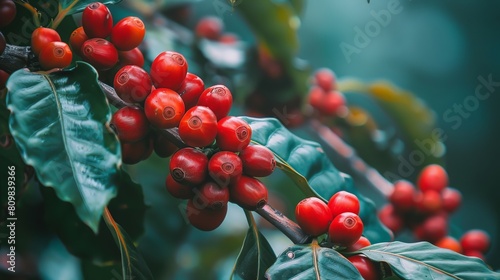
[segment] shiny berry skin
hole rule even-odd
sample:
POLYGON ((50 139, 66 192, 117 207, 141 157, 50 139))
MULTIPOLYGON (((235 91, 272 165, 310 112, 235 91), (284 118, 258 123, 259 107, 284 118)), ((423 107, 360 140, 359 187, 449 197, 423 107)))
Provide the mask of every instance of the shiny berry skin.
POLYGON ((387 204, 380 209, 378 213, 378 217, 382 223, 383 224, 395 234, 396 234, 402 230, 404 226, 404 221, 402 216, 397 213, 392 204, 387 204))
POLYGON ((82 17, 82 25, 86 34, 90 38, 104 38, 108 37, 111 33, 113 26, 113 20, 112 15, 107 6, 99 2, 95 2, 90 4, 83 10, 82 17))
POLYGON ((178 132, 181 139, 188 145, 194 147, 204 147, 212 144, 216 137, 217 131, 217 120, 215 115, 209 108, 202 106, 194 106, 185 113, 180 122, 178 132))
POLYGON ((337 91, 330 91, 325 94, 324 97, 323 101, 320 107, 318 108, 321 113, 327 116, 331 116, 342 115, 346 110, 346 101, 344 96, 341 92, 337 91))
POLYGON ((41 51, 48 43, 53 42, 60 42, 61 38, 59 34, 56 30, 49 28, 42 27, 38 27, 32 32, 31 37, 31 43, 32 51, 38 56, 41 51))
POLYGON ((182 184, 190 186, 195 186, 200 184, 204 182, 207 176, 208 159, 206 155, 199 150, 189 147, 185 148, 182 148, 172 155, 169 166, 170 174, 172 174, 173 179, 182 184))
POLYGON ((335 245, 343 247, 347 247, 353 245, 361 237, 363 230, 363 223, 361 219, 357 214, 350 212, 344 212, 334 217, 329 227, 328 232, 329 240, 335 245))
POLYGON ((167 190, 169 194, 176 198, 183 199, 189 199, 193 197, 194 197, 194 195, 193 188, 189 186, 184 185, 174 180, 171 174, 168 174, 166 178, 165 185, 167 190))
POLYGON ((448 234, 448 224, 446 218, 441 215, 436 215, 430 217, 425 220, 412 231, 417 239, 418 240, 427 241, 433 243, 439 240, 444 237, 448 234))
POLYGON ((178 93, 167 88, 160 88, 152 91, 147 97, 144 103, 144 110, 148 119, 153 126, 162 129, 172 128, 178 125, 185 112, 184 103, 178 93))
POLYGON ((154 152, 160 157, 164 158, 169 157, 179 149, 178 147, 171 142, 169 140, 164 134, 160 133, 159 132, 156 136, 155 134, 153 145, 154 143, 154 152))
POLYGON ((352 252, 357 251, 361 249, 371 245, 371 243, 366 237, 362 236, 352 245, 348 246, 345 250, 347 252, 352 252))
POLYGON ((135 142, 121 142, 122 163, 131 165, 139 162, 148 158, 151 154, 152 148, 151 138, 147 137, 135 142))
POLYGON ((439 192, 448 186, 448 177, 447 173, 444 168, 436 164, 432 164, 425 167, 420 173, 417 179, 417 185, 421 191, 425 192, 429 190, 433 190, 439 192))
POLYGON ((368 257, 365 256, 360 254, 361 255, 355 255, 347 257, 347 258, 356 268, 364 280, 377 280, 382 279, 380 270, 377 266, 375 262, 371 261, 368 257))
POLYGON ((191 198, 187 203, 186 215, 191 225, 200 230, 205 231, 210 231, 214 230, 220 226, 224 220, 227 213, 227 204, 221 208, 213 209, 207 207, 199 209, 197 204, 191 198))
POLYGON ((332 70, 331 70, 327 68, 322 68, 317 70, 314 74, 314 80, 315 84, 325 91, 329 91, 337 89, 336 88, 336 79, 335 75, 332 70))
POLYGON ((394 183, 394 187, 391 193, 388 198, 392 205, 399 211, 403 212, 407 212, 413 209, 416 194, 416 190, 412 183, 405 180, 401 180, 394 183))
POLYGON ((266 186, 260 181, 258 179, 242 175, 240 179, 234 184, 230 185, 230 201, 237 204, 241 207, 247 210, 253 211, 264 206, 267 202, 268 198, 268 191, 266 186))
POLYGON ((322 106, 323 103, 326 96, 326 92, 321 88, 317 86, 313 86, 309 91, 308 99, 308 103, 314 108, 319 110, 322 106))
POLYGON ((460 243, 462 246, 464 252, 471 251, 478 251, 482 253, 486 253, 490 246, 490 239, 489 234, 482 230, 470 230, 464 233, 460 239, 460 243))
POLYGON ((273 173, 276 165, 276 161, 274 155, 272 151, 266 147, 261 145, 250 145, 241 150, 239 154, 243 164, 243 170, 244 174, 254 177, 264 177, 268 176, 273 173))
POLYGON ((143 102, 150 93, 152 88, 152 82, 147 72, 141 68, 137 66, 133 65, 128 65, 123 67, 115 74, 113 86, 116 92, 120 98, 126 102, 131 103, 139 103, 143 102))
POLYGON ((298 224, 305 233, 312 236, 318 236, 326 233, 333 218, 333 217, 326 203, 320 199, 316 197, 310 197, 302 200, 296 205, 295 212, 295 216, 298 224))
POLYGON ((89 39, 84 30, 82 26, 76 28, 71 34, 69 39, 69 43, 74 53, 78 54, 78 55, 82 56, 81 51, 83 43, 89 39))
POLYGON ((230 196, 228 187, 220 187, 217 183, 209 181, 198 187, 193 190, 195 194, 192 200, 196 203, 204 208, 217 209, 221 208, 226 207, 230 196))
POLYGON ((353 194, 346 191, 339 191, 332 196, 328 202, 328 205, 334 217, 344 212, 351 212, 359 215, 360 205, 358 198, 353 194))
POLYGON ((443 209, 443 204, 441 196, 439 192, 433 190, 429 190, 425 192, 418 192, 415 197, 415 209, 419 212, 423 214, 433 214, 438 212, 443 209))
POLYGON ((15 18, 17 13, 17 9, 15 3, 11 0, 3 0, 1 1, 0 2, 0 28, 2 28, 9 25, 14 19, 15 18))
POLYGON ((217 118, 217 120, 221 120, 223 118, 227 116, 231 108, 233 99, 232 100, 232 95, 230 91, 226 86, 222 85, 214 85, 204 90, 202 94, 200 95, 198 100, 197 105, 202 106, 208 107, 213 111, 217 118))
POLYGON ((115 46, 118 50, 123 51, 128 51, 133 49, 139 46, 143 40, 145 35, 146 29, 144 24, 142 20, 137 17, 129 16, 120 20, 112 29, 110 40, 115 46))
POLYGON ((461 204, 462 198, 461 192, 456 189, 449 187, 444 188, 441 193, 443 208, 446 212, 451 213, 455 212, 461 204))
POLYGON ((234 152, 221 151, 216 153, 210 158, 208 166, 208 170, 209 174, 215 182, 221 186, 227 186, 238 181, 241 176, 243 169, 241 159, 234 152))
POLYGON ((188 64, 186 60, 182 54, 176 52, 170 51, 166 51, 159 54, 154 60, 151 65, 150 73, 153 83, 156 88, 168 88, 174 90, 178 90, 180 87, 187 74, 188 64))
POLYGON ((113 114, 110 125, 117 135, 120 141, 127 142, 135 142, 140 140, 147 136, 149 129, 149 123, 144 113, 140 108, 136 107, 128 107, 128 106, 119 109, 113 114))
POLYGON ((71 63, 73 57, 72 52, 70 48, 66 43, 62 42, 50 42, 44 46, 39 54, 39 58, 40 66, 45 70, 49 70, 55 68, 63 68, 68 67, 71 63))
POLYGON ((216 138, 217 146, 222 150, 237 152, 241 151, 248 146, 251 140, 252 129, 245 121, 236 117, 228 116, 218 121, 217 126, 217 136, 216 138))
POLYGON ((217 40, 221 34, 221 33, 223 29, 223 22, 217 17, 208 16, 199 20, 195 27, 195 32, 196 36, 207 39, 212 40, 217 40))
POLYGON ((202 79, 196 75, 188 72, 185 78, 180 87, 177 91, 183 100, 185 104, 186 110, 196 106, 199 98, 205 88, 204 83, 202 79))
POLYGON ((144 57, 142 53, 139 48, 134 48, 134 49, 127 51, 118 51, 119 59, 119 65, 123 66, 128 65, 135 65, 142 68, 144 65, 144 57))
POLYGON ((446 236, 436 241, 434 245, 441 248, 451 250, 457 253, 462 253, 462 247, 459 241, 456 239, 450 236, 446 236))
POLYGON ((98 38, 94 38, 88 40, 84 42, 81 49, 82 59, 89 63, 93 66, 98 70, 105 70, 110 69, 117 64, 118 60, 118 52, 112 43, 104 39, 98 38))

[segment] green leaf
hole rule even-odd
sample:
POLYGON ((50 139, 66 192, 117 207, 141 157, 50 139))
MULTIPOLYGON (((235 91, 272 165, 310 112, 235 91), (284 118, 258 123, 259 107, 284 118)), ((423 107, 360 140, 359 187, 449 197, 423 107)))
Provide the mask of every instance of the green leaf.
POLYGON ((374 203, 360 194, 354 186, 350 176, 338 171, 324 152, 322 148, 318 143, 302 139, 289 131, 276 119, 272 118, 260 118, 240 117, 248 123, 252 129, 252 141, 257 144, 263 145, 269 148, 274 153, 277 160, 277 167, 284 171, 297 185, 306 196, 316 196, 321 198, 325 201, 329 200, 331 196, 339 191, 344 190, 357 195, 360 201, 360 216, 364 224, 364 234, 372 243, 388 241, 392 239, 389 231, 380 221, 377 216, 377 212, 374 203))
POLYGON ((250 211, 245 211, 250 227, 245 238, 243 246, 239 254, 231 275, 231 279, 264 279, 265 272, 276 260, 275 253, 265 237, 261 234, 250 211))
POLYGON ((269 268, 266 274, 267 279, 279 280, 280 279, 298 279, 302 280, 323 279, 363 279, 355 267, 344 257, 335 250, 328 248, 320 247, 315 240, 313 243, 306 245, 296 245, 288 248, 280 255, 274 265, 269 268))
POLYGON ((120 225, 116 223, 108 209, 106 208, 104 212, 104 219, 120 250, 122 265, 122 273, 123 279, 154 279, 145 261, 142 256, 138 250, 135 246, 132 239, 128 235, 120 225))
POLYGON ((7 105, 11 112, 10 129, 25 163, 34 167, 37 177, 43 185, 54 188, 58 197, 62 200, 73 204, 80 219, 96 232, 104 208, 116 194, 115 182, 121 161, 120 147, 117 138, 106 125, 112 116, 109 105, 97 82, 97 72, 88 64, 79 62, 76 67, 68 70, 50 73, 32 73, 25 69, 14 72, 7 83, 8 92, 7 105))
POLYGON ((372 260, 385 262, 389 264, 394 272, 403 279, 471 279, 500 279, 500 274, 490 270, 482 260, 472 257, 468 257, 450 250, 439 248, 427 242, 410 243, 396 242, 374 244, 359 251, 372 260))

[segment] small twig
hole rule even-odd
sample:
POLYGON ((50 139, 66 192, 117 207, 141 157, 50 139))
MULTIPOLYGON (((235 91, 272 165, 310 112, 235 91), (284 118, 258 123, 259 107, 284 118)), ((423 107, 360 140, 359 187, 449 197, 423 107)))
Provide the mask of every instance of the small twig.
POLYGON ((16 3, 24 7, 31 12, 33 16, 33 20, 36 27, 38 27, 41 25, 40 20, 40 15, 37 9, 28 3, 28 2, 20 0, 15 0, 15 4, 16 3))
POLYGON ((31 52, 31 47, 27 46, 18 46, 7 44, 5 50, 0 56, 0 69, 1 69, 10 74, 18 70, 26 67, 31 65, 35 60, 33 52, 31 52))
POLYGON ((303 232, 299 225, 294 222, 277 210, 273 208, 268 204, 265 204, 262 208, 258 208, 255 212, 261 216, 273 225, 288 237, 293 243, 298 244, 303 244, 310 243, 313 238, 303 232))

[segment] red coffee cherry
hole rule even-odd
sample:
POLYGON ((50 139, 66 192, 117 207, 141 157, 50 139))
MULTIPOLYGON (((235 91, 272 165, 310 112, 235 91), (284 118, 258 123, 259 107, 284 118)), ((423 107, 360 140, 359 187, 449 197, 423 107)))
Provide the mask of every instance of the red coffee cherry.
POLYGON ((392 204, 387 204, 380 209, 378 213, 378 216, 381 222, 395 234, 399 233, 403 228, 404 226, 404 221, 401 215, 398 214, 394 208, 392 204))
POLYGON ((388 199, 397 211, 407 212, 413 209, 415 200, 416 192, 415 188, 411 182, 405 180, 401 180, 394 183, 394 187, 388 199))
POLYGON ((119 59, 119 65, 123 67, 123 66, 130 65, 135 65, 142 68, 144 65, 144 57, 142 53, 139 48, 134 48, 134 49, 127 51, 118 51, 119 59))
POLYGON ((226 187, 220 187, 217 183, 213 182, 207 182, 199 187, 195 187, 193 191, 194 191, 195 195, 192 199, 194 203, 202 208, 219 209, 227 206, 228 201, 230 196, 229 189, 226 187))
POLYGON ((480 259, 484 261, 486 260, 485 256, 482 252, 474 250, 470 250, 472 251, 464 251, 463 255, 470 257, 475 257, 480 259))
POLYGON ((309 91, 308 101, 310 105, 314 108, 318 110, 321 108, 324 101, 326 97, 326 92, 321 88, 317 86, 313 86, 309 91))
POLYGON ((342 247, 347 247, 353 245, 361 237, 363 230, 363 225, 362 221, 358 215, 354 213, 350 212, 344 212, 336 216, 335 216, 330 225, 328 230, 329 240, 335 245, 342 247))
POLYGON ((119 97, 126 102, 131 103, 142 103, 150 93, 152 88, 152 82, 147 72, 141 68, 137 66, 133 65, 128 65, 121 68, 115 75, 113 85, 114 88, 119 97))
POLYGON ((169 140, 165 135, 161 133, 157 133, 154 138, 154 152, 160 157, 164 158, 169 157, 179 149, 178 147, 171 142, 169 140))
POLYGON ((121 146, 122 159, 122 163, 131 165, 139 162, 146 159, 151 155, 152 149, 152 143, 150 138, 147 137, 135 142, 120 142, 121 146))
POLYGON ((209 174, 215 182, 221 186, 227 186, 236 182, 241 177, 243 169, 241 159, 234 152, 221 151, 216 153, 211 157, 209 161, 208 168, 209 174))
POLYGON ((204 83, 202 79, 196 75, 191 73, 187 73, 187 74, 179 89, 177 91, 183 100, 185 104, 186 110, 195 106, 197 103, 200 96, 204 90, 204 83))
POLYGON ((346 258, 356 267, 363 279, 368 280, 377 280, 382 279, 380 270, 377 266, 375 262, 371 261, 370 259, 363 255, 353 255, 346 258))
POLYGON ((117 135, 120 141, 127 142, 135 142, 140 140, 146 137, 149 131, 149 123, 144 113, 140 108, 136 107, 128 107, 128 106, 119 109, 113 114, 110 125, 117 135))
POLYGON ((415 200, 415 206, 416 210, 422 214, 433 214, 438 212, 443 209, 443 204, 441 196, 439 192, 433 190, 429 190, 425 192, 420 192, 416 193, 415 200))
POLYGON ((209 108, 202 106, 194 106, 185 113, 180 122, 178 132, 181 139, 188 145, 194 147, 203 147, 211 145, 215 139, 217 132, 217 120, 215 115, 209 108))
POLYGON ((38 27, 32 32, 31 37, 31 43, 32 51, 38 56, 41 51, 48 43, 53 42, 60 42, 61 38, 57 31, 53 29, 49 28, 42 27, 38 27))
POLYGON ((15 3, 11 0, 2 0, 4 1, 0 1, 0 28, 2 28, 9 25, 14 19, 16 17, 17 11, 15 3))
POLYGON ((457 253, 462 253, 462 247, 459 241, 456 239, 450 236, 446 236, 442 238, 435 242, 435 246, 445 249, 451 250, 457 253))
POLYGON ((221 208, 214 209, 206 207, 201 209, 197 208, 196 204, 191 198, 187 203, 186 215, 191 225, 200 230, 205 231, 210 231, 214 230, 220 226, 224 220, 227 213, 227 204, 221 208))
POLYGON ((70 48, 66 43, 62 42, 49 42, 44 46, 39 54, 39 58, 40 66, 45 70, 49 70, 55 68, 63 68, 68 67, 71 63, 73 57, 72 52, 70 48))
POLYGON ((169 169, 173 179, 182 184, 190 186, 195 186, 200 184, 204 182, 207 176, 208 159, 206 155, 199 150, 189 147, 180 149, 175 153, 171 156, 169 169))
POLYGON ((417 240, 424 240, 433 243, 439 240, 444 237, 448 234, 448 225, 447 221, 445 217, 441 215, 436 215, 428 218, 415 228, 413 232, 417 240))
POLYGON ((295 216, 298 224, 305 233, 312 236, 318 236, 326 233, 333 218, 333 217, 326 203, 320 199, 316 197, 310 197, 302 200, 296 205, 295 212, 295 216))
POLYGON ((168 174, 165 182, 166 188, 169 194, 176 198, 183 199, 189 199, 193 197, 194 197, 194 195, 193 188, 189 186, 184 185, 174 180, 171 174, 168 174))
POLYGON ((156 127, 162 129, 172 128, 178 126, 185 112, 184 104, 180 96, 173 90, 166 88, 159 88, 152 91, 147 97, 144 103, 144 110, 149 121, 156 127))
POLYGON ((116 49, 113 44, 108 41, 104 39, 98 38, 94 38, 88 40, 84 42, 81 49, 82 59, 89 63, 93 66, 98 70, 106 70, 110 69, 117 64, 118 60, 118 53, 116 49))
POLYGON ((222 33, 218 39, 219 44, 220 43, 227 44, 234 44, 238 42, 240 40, 237 34, 231 33, 224 33, 223 35, 222 33))
POLYGON ((334 73, 331 69, 327 68, 319 68, 314 74, 314 80, 315 84, 325 91, 329 91, 337 89, 336 88, 336 78, 334 73))
POLYGON ((180 87, 187 74, 188 64, 186 60, 182 54, 176 52, 170 51, 166 51, 159 54, 154 60, 151 65, 150 73, 153 83, 156 88, 168 88, 174 90, 178 90, 180 87))
POLYGON ((123 51, 128 51, 133 49, 139 46, 143 40, 146 30, 145 26, 142 20, 137 17, 129 16, 120 20, 112 29, 110 40, 115 46, 118 50, 123 51))
POLYGON ((108 37, 111 33, 113 26, 113 22, 112 15, 107 6, 99 2, 95 2, 90 4, 83 10, 82 17, 82 25, 86 34, 90 38, 104 38, 108 37))
POLYGON ((357 251, 361 249, 371 245, 371 243, 366 237, 362 236, 352 245, 348 246, 345 250, 347 252, 352 252, 357 251))
POLYGON ((254 177, 264 177, 268 176, 273 173, 276 163, 273 152, 266 147, 261 145, 250 145, 245 148, 238 154, 242 161, 243 167, 243 171, 246 175, 254 177))
POLYGON ((247 210, 253 211, 264 206, 267 202, 268 198, 268 191, 266 186, 260 181, 258 179, 242 175, 240 179, 234 184, 230 185, 230 201, 237 204, 241 207, 247 210))
POLYGON ((443 208, 446 212, 451 213, 455 212, 461 204, 462 198, 461 192, 456 189, 450 187, 446 187, 441 193, 443 208))
POLYGON ((328 205, 334 217, 344 212, 351 212, 359 215, 360 205, 358 198, 353 194, 346 191, 339 191, 332 196, 328 202, 328 205))
POLYGON ((447 173, 444 168, 436 164, 432 164, 425 167, 420 173, 417 180, 417 185, 421 191, 425 192, 429 190, 433 190, 439 192, 448 186, 448 177, 447 173))
POLYGON ((197 105, 202 106, 208 107, 213 111, 217 118, 217 120, 221 120, 223 118, 228 115, 232 105, 232 95, 230 91, 226 86, 222 85, 215 85, 208 88, 203 91, 198 100, 197 105))
POLYGON ((470 230, 464 233, 460 239, 461 244, 464 252, 477 251, 482 253, 486 253, 490 246, 490 239, 489 234, 482 230, 470 230))
POLYGON ((211 40, 217 40, 221 34, 221 33, 223 29, 223 22, 217 17, 213 17, 209 16, 203 18, 199 20, 195 28, 195 33, 198 37, 203 38, 205 38, 211 40))
POLYGON ((346 101, 344 96, 341 92, 337 91, 329 91, 331 92, 326 92, 326 93, 320 107, 318 108, 321 113, 328 116, 332 116, 341 115, 345 110, 346 112, 346 101))
POLYGON ((82 56, 82 55, 81 51, 83 43, 89 39, 84 30, 82 26, 81 26, 77 28, 71 33, 69 40, 70 45, 73 51, 74 52, 80 56, 82 56))
POLYGON ((237 152, 241 151, 248 146, 251 140, 252 129, 245 121, 236 117, 228 116, 218 121, 217 126, 217 136, 216 138, 217 146, 222 150, 237 152))

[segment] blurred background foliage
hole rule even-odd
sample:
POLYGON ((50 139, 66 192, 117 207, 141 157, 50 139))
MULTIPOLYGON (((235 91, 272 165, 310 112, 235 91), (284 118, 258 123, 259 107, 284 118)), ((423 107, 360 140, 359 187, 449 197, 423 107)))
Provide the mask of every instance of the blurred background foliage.
MULTIPOLYGON (((492 86, 490 96, 473 106, 468 105, 482 78, 500 82, 500 39, 498 35, 500 2, 488 0, 477 3, 469 1, 392 0, 352 1, 345 0, 277 1, 273 2, 289 5, 298 16, 288 23, 297 29, 297 43, 283 59, 295 58, 286 62, 289 76, 285 79, 269 79, 256 68, 256 51, 262 44, 238 11, 240 5, 251 5, 254 1, 236 0, 233 7, 225 0, 187 1, 123 1, 119 4, 110 6, 115 22, 126 15, 140 16, 148 25, 146 44, 143 49, 150 61, 161 51, 173 49, 183 53, 190 61, 189 70, 203 77, 207 85, 223 82, 232 88, 237 105, 232 114, 237 115, 250 113, 280 117, 272 108, 287 108, 293 121, 297 110, 303 110, 304 84, 295 84, 286 79, 306 81, 307 77, 315 68, 326 67, 333 69, 341 82, 354 78, 365 83, 387 81, 417 96, 431 110, 432 124, 443 130, 444 157, 433 159, 443 164, 449 173, 451 185, 463 192, 463 205, 451 218, 454 227, 463 229, 480 228, 490 233, 493 244, 487 256, 489 264, 496 269, 500 268, 500 208, 498 204, 500 189, 496 175, 499 169, 500 117, 498 87, 492 86), (208 15, 221 17, 226 31, 238 35, 241 41, 233 47, 214 45, 208 42, 197 42, 191 32, 199 19, 208 15), (395 7, 398 12, 390 14, 383 26, 379 24, 362 44, 355 44, 356 36, 376 21, 375 15, 395 7), (255 95, 255 88, 284 91, 280 98, 257 102, 248 96, 255 95), (346 57, 341 44, 350 44, 357 50, 346 57), (458 113, 457 106, 474 109, 458 113), (261 106, 261 112, 254 112, 255 103, 261 106), (150 10, 152 2, 161 4, 150 10), (234 59, 224 60, 228 53, 234 59)), ((144 234, 138 241, 138 245, 156 279, 228 279, 248 227, 241 209, 232 205, 222 226, 209 234, 192 228, 183 219, 183 202, 170 197, 164 189, 164 180, 168 170, 168 160, 153 156, 150 160, 127 168, 132 178, 142 185, 147 207, 144 234)), ((27 253, 19 265, 29 271, 36 263, 41 276, 26 275, 26 279, 118 279, 120 269, 115 265, 97 265, 90 261, 80 261, 66 252, 64 247, 40 221, 44 218, 37 210, 34 215, 26 215, 17 232, 41 233, 35 237, 18 235, 20 250, 27 253)), ((410 166, 411 172, 397 174, 402 160, 415 149, 414 140, 401 132, 412 127, 397 128, 398 124, 412 122, 402 122, 398 114, 388 114, 369 97, 360 97, 354 93, 346 95, 350 104, 360 105, 371 113, 389 145, 378 146, 363 129, 350 144, 358 148, 358 154, 383 173, 388 171, 413 181, 424 163, 410 166), (362 148, 373 144, 377 149, 362 148)), ((271 189, 270 205, 292 217, 295 204, 304 196, 282 172, 276 172, 264 181, 271 189)), ((277 254, 292 244, 289 240, 256 216, 262 230, 277 254)), ((29 188, 20 203, 42 208, 42 200, 36 188, 29 188)), ((310 132, 299 126, 291 129, 302 137, 310 136, 310 132)), ((261 25, 272 27, 276 18, 261 17, 261 25)), ((271 53, 280 50, 267 46, 271 53)), ((256 96, 269 96, 268 91, 256 96)))

